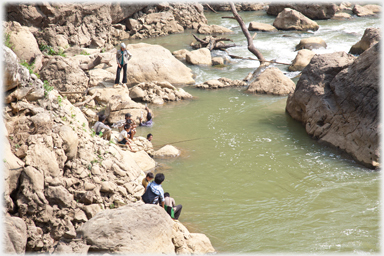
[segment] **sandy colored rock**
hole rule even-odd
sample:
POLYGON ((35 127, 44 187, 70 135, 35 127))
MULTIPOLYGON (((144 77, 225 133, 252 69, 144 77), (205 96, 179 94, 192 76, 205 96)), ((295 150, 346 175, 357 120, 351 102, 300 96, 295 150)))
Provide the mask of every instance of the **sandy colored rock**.
POLYGON ((378 91, 380 72, 378 67, 379 57, 379 45, 375 44, 357 58, 344 52, 316 55, 312 59, 299 80, 294 94, 287 98, 287 112, 295 119, 304 124, 308 134, 319 141, 341 149, 351 155, 359 162, 373 168, 377 167, 380 152, 378 140, 378 91))
POLYGON ((139 166, 144 172, 151 171, 153 171, 156 165, 156 162, 144 151, 140 151, 135 153, 130 153, 133 158, 139 166))
POLYGON ((255 81, 250 84, 246 92, 266 94, 281 95, 287 95, 291 93, 295 90, 295 83, 289 78, 284 75, 280 69, 274 67, 268 68, 264 70, 261 74, 259 74, 255 81))
POLYGON ((137 83, 156 81, 161 82, 166 81, 175 84, 190 84, 194 83, 191 69, 186 66, 173 56, 170 51, 159 45, 153 45, 141 43, 137 44, 131 44, 126 47, 133 55, 132 59, 128 62, 127 73, 128 85, 139 84, 137 83))
POLYGON ((221 57, 213 57, 212 60, 212 64, 213 66, 220 65, 224 65, 224 59, 221 57))
POLYGON ((363 6, 364 8, 369 10, 376 14, 377 13, 381 13, 381 11, 382 7, 380 5, 374 4, 368 4, 363 6))
POLYGON ((243 81, 239 80, 233 80, 223 77, 218 79, 213 79, 203 82, 205 83, 198 84, 195 86, 196 88, 207 89, 216 89, 230 87, 240 87, 247 86, 247 83, 243 81))
POLYGON ((338 12, 340 13, 337 13, 331 18, 337 20, 350 19, 352 16, 348 13, 342 12, 338 12))
POLYGON ((367 8, 364 6, 362 6, 357 4, 353 7, 352 12, 355 14, 360 17, 372 16, 376 15, 375 14, 371 8, 367 8))
POLYGON ((299 50, 295 58, 292 62, 292 63, 288 68, 289 71, 302 71, 310 62, 310 61, 315 54, 315 53, 310 50, 304 49, 300 50, 299 50))
POLYGON ((301 13, 307 17, 314 20, 321 20, 328 19, 332 18, 335 14, 337 10, 337 5, 332 3, 321 3, 317 4, 307 3, 272 3, 268 5, 267 14, 271 15, 276 16, 286 8, 290 8, 295 10, 301 13))
POLYGON ((186 54, 186 62, 194 65, 212 65, 211 52, 206 48, 200 48, 202 49, 195 50, 190 52, 186 54))
POLYGON ((249 27, 248 25, 248 30, 251 31, 259 31, 270 32, 277 31, 276 27, 273 26, 269 24, 267 24, 256 22, 250 22, 249 27))
POLYGON ((55 204, 61 207, 71 207, 74 202, 75 202, 73 199, 73 195, 68 192, 64 187, 60 186, 55 187, 51 186, 49 186, 46 193, 47 193, 47 199, 52 205, 55 204))
POLYGON ((300 40, 300 42, 295 48, 296 51, 303 49, 307 49, 309 50, 322 48, 326 48, 327 46, 326 42, 322 39, 318 37, 311 37, 309 38, 305 38, 300 40))
POLYGON ((16 217, 6 216, 2 218, 4 222, 3 227, 3 249, 5 253, 10 254, 24 254, 25 252, 27 241, 27 230, 26 225, 23 219, 16 217))
POLYGON ((164 146, 158 150, 153 153, 155 154, 153 154, 155 158, 161 158, 174 157, 178 157, 180 154, 180 150, 175 147, 171 145, 166 145, 164 146))
POLYGON ((201 23, 202 24, 199 24, 197 31, 200 34, 222 34, 233 33, 233 31, 229 29, 222 26, 216 25, 209 25, 201 23))
POLYGON ((364 34, 360 40, 360 41, 353 45, 350 50, 349 53, 354 54, 360 54, 364 52, 364 51, 368 49, 372 46, 379 42, 381 38, 380 33, 380 29, 378 28, 367 28, 364 32, 364 34))
POLYGON ((180 49, 182 50, 179 50, 172 52, 172 56, 173 55, 178 59, 185 60, 186 58, 187 53, 191 52, 185 49, 180 49))
POLYGON ((63 140, 63 148, 65 152, 68 159, 72 159, 76 157, 77 153, 78 142, 78 138, 77 134, 73 131, 73 129, 67 126, 63 125, 60 129, 60 135, 63 140))
POLYGON ((307 31, 309 30, 316 31, 319 29, 319 25, 314 21, 308 18, 301 13, 295 10, 289 8, 285 8, 282 12, 280 12, 273 23, 273 26, 280 30, 290 30, 307 31))
POLYGON ((93 69, 89 71, 88 70, 89 78, 89 85, 90 87, 99 86, 103 86, 105 87, 113 85, 116 77, 117 76, 113 73, 112 73, 109 71, 101 69, 93 69))

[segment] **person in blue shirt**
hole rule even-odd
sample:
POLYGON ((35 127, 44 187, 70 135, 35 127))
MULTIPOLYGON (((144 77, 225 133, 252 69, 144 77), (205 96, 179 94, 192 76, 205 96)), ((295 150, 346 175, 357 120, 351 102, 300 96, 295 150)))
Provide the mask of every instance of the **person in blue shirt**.
POLYGON ((165 177, 163 173, 157 173, 155 177, 154 181, 148 184, 145 192, 142 197, 143 201, 147 204, 158 204, 162 207, 164 208, 164 202, 165 204, 164 197, 164 191, 161 185, 161 184, 165 179, 165 177))
POLYGON ((114 87, 117 87, 120 82, 120 77, 121 69, 123 69, 123 78, 122 82, 124 87, 126 87, 127 79, 127 62, 131 59, 132 55, 126 48, 126 45, 123 43, 121 43, 121 47, 120 50, 117 50, 116 57, 117 63, 118 65, 116 75, 115 83, 114 87))

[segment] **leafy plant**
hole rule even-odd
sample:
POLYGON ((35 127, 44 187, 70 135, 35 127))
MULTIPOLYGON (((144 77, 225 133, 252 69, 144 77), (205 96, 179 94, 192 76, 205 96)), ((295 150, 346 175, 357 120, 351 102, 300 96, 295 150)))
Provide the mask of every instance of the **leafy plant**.
POLYGON ((76 117, 76 114, 71 114, 71 117, 74 118, 76 117))
POLYGON ((115 207, 114 203, 110 204, 109 207, 110 209, 114 209, 115 207))
POLYGON ((49 85, 49 82, 46 80, 45 80, 43 85, 44 89, 44 95, 46 98, 50 91, 51 91, 55 88, 54 87, 49 85))
POLYGON ((10 42, 10 33, 6 33, 4 36, 4 40, 5 38, 4 42, 5 46, 13 50, 14 49, 14 45, 10 42))
POLYGON ((15 146, 16 149, 20 148, 20 146, 21 145, 17 144, 15 146))
POLYGON ((64 116, 60 118, 64 121, 67 121, 67 118, 64 116))
POLYGON ((105 48, 102 48, 101 53, 105 53, 106 49, 105 51, 105 48))
POLYGON ((40 51, 44 52, 48 55, 58 55, 63 57, 67 57, 66 56, 63 49, 59 49, 59 50, 57 53, 52 46, 49 46, 44 44, 39 46, 40 50, 40 51))
POLYGON ((96 135, 96 133, 94 129, 91 129, 92 132, 91 135, 93 137, 97 136, 96 135))
POLYGON ((84 127, 85 129, 86 124, 84 123, 83 122, 82 127, 84 127))
POLYGON ((89 53, 84 50, 83 50, 79 53, 82 55, 91 55, 89 53))
POLYGON ((2 160, 4 161, 2 162, 7 163, 7 160, 5 159, 2 160))
POLYGON ((57 98, 57 99, 59 106, 62 106, 62 97, 59 95, 57 98))

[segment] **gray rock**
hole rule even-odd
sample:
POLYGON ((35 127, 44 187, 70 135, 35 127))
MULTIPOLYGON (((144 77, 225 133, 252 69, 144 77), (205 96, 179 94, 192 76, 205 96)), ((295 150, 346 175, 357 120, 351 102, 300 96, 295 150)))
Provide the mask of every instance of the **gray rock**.
POLYGON ((270 68, 266 68, 261 74, 259 74, 255 81, 250 84, 246 92, 265 94, 280 95, 287 95, 294 92, 295 87, 295 83, 289 78, 284 75, 281 70, 275 67, 270 68))
POLYGON ((27 241, 27 231, 25 222, 21 218, 15 217, 6 216, 2 218, 4 219, 3 233, 3 246, 4 252, 11 254, 24 254, 25 252, 27 241))
POLYGON ((59 186, 55 187, 49 186, 47 190, 46 191, 46 196, 50 204, 55 204, 59 206, 60 207, 71 207, 75 202, 73 199, 73 195, 68 192, 63 186, 59 186))
POLYGON ((286 8, 290 8, 296 10, 304 15, 309 18, 315 20, 319 20, 328 19, 332 18, 335 14, 337 10, 337 5, 336 5, 332 3, 314 4, 300 3, 295 4, 285 3, 271 3, 268 7, 267 14, 271 15, 276 16, 286 8))
POLYGON ((289 8, 285 8, 282 12, 279 13, 275 20, 273 24, 273 26, 280 30, 290 30, 307 31, 309 30, 316 31, 319 29, 319 25, 314 21, 308 18, 301 13, 295 10, 289 8))
POLYGON ((364 32, 364 34, 360 40, 360 41, 353 45, 350 50, 349 53, 354 54, 360 54, 364 52, 364 51, 368 49, 372 46, 379 42, 381 38, 380 33, 380 29, 378 28, 367 28, 364 32))

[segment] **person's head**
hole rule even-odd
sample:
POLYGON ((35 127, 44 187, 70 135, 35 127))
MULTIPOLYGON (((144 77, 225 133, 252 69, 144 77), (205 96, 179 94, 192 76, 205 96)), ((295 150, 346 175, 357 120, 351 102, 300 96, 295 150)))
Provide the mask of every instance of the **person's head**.
POLYGON ((125 51, 124 50, 126 49, 126 47, 125 43, 121 43, 121 50, 125 51))
POLYGON ((165 192, 164 195, 164 197, 170 197, 170 194, 167 192, 165 192))
POLYGON ((129 124, 125 124, 124 126, 124 130, 128 131, 130 129, 131 125, 129 124))
POLYGON ((106 116, 104 115, 100 115, 99 118, 100 123, 101 122, 105 122, 106 118, 106 116))
POLYGON ((147 136, 147 140, 150 141, 152 140, 153 136, 150 132, 147 136))
POLYGON ((163 173, 158 173, 157 175, 156 173, 155 179, 155 183, 159 185, 165 180, 165 177, 163 173))
POLYGON ((152 172, 148 172, 150 173, 147 173, 146 177, 147 181, 149 181, 153 179, 154 177, 153 173, 152 172))
POLYGON ((130 113, 126 113, 125 116, 126 121, 127 119, 131 119, 131 115, 132 116, 130 113))

